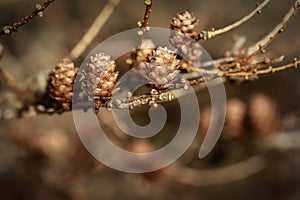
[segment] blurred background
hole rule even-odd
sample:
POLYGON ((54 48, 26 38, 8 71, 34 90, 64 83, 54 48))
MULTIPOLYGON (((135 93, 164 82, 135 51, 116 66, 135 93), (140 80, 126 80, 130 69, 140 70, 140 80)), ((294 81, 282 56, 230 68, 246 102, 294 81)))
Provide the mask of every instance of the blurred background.
MULTIPOLYGON (((198 135, 193 145, 177 162, 166 168, 152 173, 140 174, 123 173, 103 166, 86 151, 76 132, 71 112, 49 116, 42 115, 16 119, 12 107, 18 106, 14 92, 10 90, 2 79, 0 85, 0 198, 5 200, 16 199, 52 199, 88 200, 97 199, 168 199, 207 200, 221 199, 294 200, 300 200, 300 104, 300 72, 296 69, 290 69, 279 73, 266 75, 257 80, 237 85, 229 82, 225 84, 228 104, 225 128, 220 139, 212 152, 203 159, 198 159, 197 154, 208 125, 210 117, 210 101, 208 91, 197 88, 201 113, 198 135)), ((44 13, 44 17, 35 19, 12 35, 0 37, 0 41, 4 47, 4 55, 0 62, 0 66, 11 75, 19 87, 25 89, 44 90, 48 73, 56 66, 60 59, 67 55, 81 37, 104 6, 107 1, 93 0, 86 1, 78 0, 60 0, 53 3, 44 13)), ((193 0, 179 1, 166 0, 155 2, 150 22, 151 26, 168 28, 172 18, 176 13, 187 10, 191 11, 198 17, 200 29, 208 29, 222 27, 235 21, 251 11, 257 2, 250 0, 205 0, 199 1, 193 0)), ((253 44, 264 36, 278 23, 293 4, 292 0, 272 0, 262 13, 238 28, 202 44, 213 58, 223 57, 224 52, 233 47, 233 38, 237 36, 246 36, 246 46, 253 44)), ((142 19, 144 12, 144 0, 121 1, 114 13, 107 22, 94 42, 81 58, 74 62, 79 67, 87 53, 99 43, 109 37, 126 30, 136 28, 137 21, 142 19)), ((114 123, 109 111, 101 110, 100 115, 103 125, 115 141, 125 148, 138 152, 147 152, 157 148, 172 138, 172 131, 176 128, 178 121, 171 119, 170 127, 165 129, 160 135, 150 140, 140 140, 132 139, 119 132, 114 123)), ((267 54, 275 56, 286 55, 285 63, 292 61, 296 57, 300 58, 300 16, 296 16, 282 35, 267 48, 267 54)), ((26 0, 0 0, 0 27, 13 23, 32 11, 38 1, 26 0)), ((132 113, 137 122, 144 123, 148 120, 147 109, 139 109, 132 113)), ((165 104, 169 114, 174 115, 174 103, 165 104)))

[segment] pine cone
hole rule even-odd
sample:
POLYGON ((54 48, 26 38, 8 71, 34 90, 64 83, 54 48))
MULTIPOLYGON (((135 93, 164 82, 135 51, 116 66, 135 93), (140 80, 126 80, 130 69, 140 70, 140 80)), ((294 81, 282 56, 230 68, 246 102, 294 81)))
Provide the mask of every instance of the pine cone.
POLYGON ((194 14, 188 11, 186 11, 182 13, 177 13, 175 17, 173 19, 171 23, 171 29, 177 32, 183 33, 186 36, 191 38, 195 38, 198 34, 196 30, 198 26, 198 21, 194 14))
MULTIPOLYGON (((147 153, 151 152, 155 150, 155 147, 149 142, 148 141, 139 139, 140 140, 134 140, 129 146, 129 150, 130 152, 139 153, 147 153)), ((158 170, 144 173, 143 172, 142 177, 148 181, 153 183, 162 181, 166 178, 167 178, 169 168, 163 168, 158 170)), ((159 158, 159 156, 157 160, 156 158, 156 163, 153 163, 153 161, 145 160, 141 160, 141 164, 139 165, 148 165, 146 166, 158 164, 162 161, 163 157, 159 158)))
POLYGON ((55 69, 49 74, 48 85, 47 87, 50 97, 60 103, 61 103, 63 109, 65 110, 69 110, 72 99, 73 93, 73 86, 76 75, 77 74, 78 68, 74 67, 74 63, 67 59, 66 59, 62 61, 61 61, 55 69))
POLYGON ((156 88, 161 89, 166 89, 172 86, 177 81, 179 72, 177 69, 178 69, 178 65, 180 61, 177 59, 175 54, 171 51, 166 48, 159 47, 154 51, 149 63, 146 63, 145 70, 146 74, 146 78, 148 79, 150 84, 156 88))
POLYGON ((246 117, 247 111, 247 107, 245 103, 241 100, 237 98, 233 98, 229 100, 227 104, 226 119, 226 125, 232 137, 236 138, 241 137, 245 134, 246 130, 245 131, 245 126, 244 122, 246 117))
POLYGON ((115 69, 116 66, 115 61, 112 60, 110 56, 103 53, 100 53, 90 57, 90 62, 88 62, 87 67, 83 71, 85 78, 83 81, 83 86, 88 95, 96 101, 96 107, 100 107, 101 101, 107 99, 111 97, 113 93, 117 91, 116 87, 117 83, 116 80, 120 72, 116 72, 115 69))
POLYGON ((187 11, 184 11, 186 12, 176 14, 171 23, 171 27, 173 31, 174 30, 171 34, 169 39, 171 44, 175 47, 178 54, 186 60, 180 67, 181 68, 185 70, 194 68, 193 64, 194 65, 199 65, 202 53, 203 53, 200 44, 199 44, 193 40, 198 34, 196 30, 196 29, 198 25, 198 21, 195 16, 191 13, 187 11))
POLYGON ((255 134, 261 136, 268 136, 273 134, 278 130, 279 126, 279 115, 278 108, 274 100, 267 96, 263 94, 257 94, 252 96, 250 100, 249 111, 249 115, 251 122, 252 127, 255 134))

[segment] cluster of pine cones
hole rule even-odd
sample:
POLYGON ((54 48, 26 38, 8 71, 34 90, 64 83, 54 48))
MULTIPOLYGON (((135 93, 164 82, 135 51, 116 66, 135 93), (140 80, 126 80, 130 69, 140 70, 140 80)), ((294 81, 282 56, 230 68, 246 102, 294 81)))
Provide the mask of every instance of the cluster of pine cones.
MULTIPOLYGON (((139 73, 148 80, 149 84, 152 87, 159 90, 165 90, 173 87, 179 80, 178 76, 180 71, 188 62, 182 62, 183 59, 166 48, 159 47, 154 49, 154 44, 149 40, 145 39, 140 45, 140 48, 133 53, 134 64, 142 67, 139 73), (151 48, 143 48, 148 46, 151 48)), ((89 58, 87 65, 82 71, 84 77, 83 84, 83 88, 86 92, 88 96, 92 98, 95 102, 95 108, 99 109, 103 103, 110 99, 113 94, 119 90, 117 81, 119 74, 116 70, 116 63, 110 56, 103 53, 97 53, 89 58)), ((196 29, 198 25, 198 21, 192 13, 185 11, 187 12, 177 14, 173 19, 171 23, 172 32, 170 36, 170 42, 176 49, 176 51, 187 56, 190 61, 199 60, 201 55, 201 50, 192 43, 190 38, 195 38, 197 35, 196 29)), ((73 87, 75 78, 77 74, 78 70, 70 60, 64 60, 50 73, 48 83, 48 91, 51 98, 59 103, 64 110, 71 110, 71 105, 73 94, 73 87)))

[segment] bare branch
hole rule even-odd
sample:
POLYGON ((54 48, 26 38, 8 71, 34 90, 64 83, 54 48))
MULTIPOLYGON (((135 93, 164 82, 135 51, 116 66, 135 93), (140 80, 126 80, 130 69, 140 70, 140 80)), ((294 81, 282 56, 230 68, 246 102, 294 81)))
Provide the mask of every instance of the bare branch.
POLYGON ((265 168, 266 164, 264 160, 261 156, 254 156, 238 163, 235 163, 231 165, 218 168, 214 169, 194 169, 187 167, 181 166, 177 171, 181 173, 174 173, 176 180, 181 183, 194 186, 207 186, 227 184, 233 182, 242 180, 256 174, 261 171, 265 168))
POLYGON ((262 9, 271 1, 269 0, 265 0, 254 9, 254 10, 244 17, 236 22, 223 28, 215 30, 216 29, 213 29, 210 31, 205 30, 201 31, 201 32, 196 39, 197 40, 208 40, 216 36, 227 32, 233 29, 238 27, 249 20, 257 14, 260 14, 262 9))
POLYGON ((12 32, 16 32, 20 28, 32 20, 37 16, 42 17, 43 15, 44 10, 52 3, 56 0, 44 0, 46 1, 42 4, 36 4, 36 8, 34 9, 30 15, 24 17, 17 22, 13 23, 12 25, 3 27, 0 33, 0 35, 8 35, 12 33, 12 32))
POLYGON ((96 18, 82 38, 71 51, 68 57, 72 60, 73 60, 79 57, 92 42, 94 39, 99 33, 109 18, 113 13, 116 7, 120 2, 120 0, 109 0, 105 6, 96 18))
POLYGON ((230 63, 221 66, 222 71, 223 70, 227 70, 231 68, 233 68, 241 63, 247 62, 253 58, 254 56, 260 52, 264 53, 265 52, 265 48, 271 44, 279 35, 279 34, 283 32, 287 26, 293 19, 296 15, 300 9, 300 0, 297 0, 294 5, 288 12, 284 17, 280 23, 268 34, 265 37, 255 44, 247 48, 241 50, 241 52, 245 51, 236 60, 230 63))
POLYGON ((208 61, 203 63, 201 63, 200 67, 205 67, 215 65, 216 68, 220 68, 218 67, 224 63, 234 62, 233 61, 237 59, 234 57, 221 57, 223 58, 219 58, 212 61, 208 61))
POLYGON ((139 49, 143 40, 143 36, 145 32, 146 31, 149 24, 149 22, 150 16, 152 12, 152 8, 154 1, 155 0, 145 0, 145 6, 146 4, 145 13, 143 19, 143 20, 138 22, 138 26, 141 30, 138 31, 139 38, 138 39, 138 47, 139 49))
POLYGON ((2 57, 3 56, 4 48, 2 44, 0 42, 0 61, 2 57))
POLYGON ((152 10, 152 6, 154 2, 154 0, 145 0, 146 9, 145 12, 143 20, 140 27, 143 28, 147 27, 149 24, 149 20, 152 10))
POLYGON ((267 74, 278 72, 291 68, 297 68, 300 63, 300 61, 296 59, 295 58, 294 62, 290 63, 289 64, 277 67, 270 66, 266 68, 265 69, 265 65, 259 64, 262 66, 253 66, 250 71, 244 71, 244 69, 228 71, 229 72, 224 72, 223 75, 225 77, 243 77, 246 79, 247 79, 252 76, 267 74))
POLYGON ((278 72, 291 68, 297 68, 300 63, 300 60, 294 59, 296 60, 292 63, 285 65, 277 67, 275 67, 269 66, 268 69, 260 70, 257 71, 256 74, 259 75, 273 73, 278 72))
POLYGON ((16 82, 12 79, 10 75, 0 67, 0 79, 1 77, 6 84, 8 88, 14 91, 18 90, 17 87, 17 86, 16 82))
POLYGON ((262 39, 252 46, 248 48, 247 49, 247 56, 250 57, 251 57, 260 52, 264 52, 266 47, 270 45, 279 35, 279 34, 283 32, 287 26, 292 20, 300 9, 300 1, 298 0, 297 0, 294 5, 288 12, 279 24, 268 34, 262 39))

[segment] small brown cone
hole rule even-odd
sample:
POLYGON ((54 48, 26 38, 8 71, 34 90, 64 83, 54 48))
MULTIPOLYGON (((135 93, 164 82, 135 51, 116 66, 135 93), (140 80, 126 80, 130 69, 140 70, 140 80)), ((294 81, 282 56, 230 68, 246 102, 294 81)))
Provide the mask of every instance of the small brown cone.
MULTIPOLYGON (((148 141, 146 141, 142 139, 138 139, 138 140, 133 141, 129 148, 130 152, 137 153, 149 153, 155 151, 155 149, 153 145, 148 141)), ((143 178, 150 182, 158 182, 162 181, 167 177, 168 173, 168 169, 167 167, 165 168, 159 169, 155 171, 148 172, 142 173, 143 178)), ((157 164, 152 162, 147 163, 145 163, 149 161, 143 161, 143 164, 150 165, 157 164)), ((158 160, 157 162, 159 162, 158 160)))
POLYGON ((157 49, 153 51, 153 55, 150 59, 149 63, 146 63, 145 70, 147 79, 152 86, 158 89, 167 89, 173 86, 174 84, 178 79, 178 77, 179 71, 177 70, 179 66, 179 61, 174 53, 166 48, 158 47, 157 49))
POLYGON ((60 103, 63 109, 65 110, 69 110, 70 108, 71 103, 73 94, 73 87, 75 78, 77 74, 78 68, 74 67, 74 63, 67 59, 64 59, 57 65, 49 75, 48 81, 48 85, 47 87, 50 97, 60 103))
POLYGON ((88 95, 95 100, 96 108, 98 108, 101 106, 101 102, 106 100, 111 97, 113 93, 117 91, 117 78, 120 72, 116 72, 115 69, 116 66, 115 61, 112 60, 110 56, 103 53, 99 53, 91 56, 86 68, 83 71, 85 78, 83 82, 83 86, 88 95))
POLYGON ((200 132, 202 136, 206 136, 206 134, 207 134, 211 119, 212 111, 211 112, 211 107, 205 107, 202 111, 201 109, 200 125, 200 132))
POLYGON ((198 21, 194 14, 188 11, 184 11, 186 12, 178 13, 177 13, 175 17, 172 20, 171 25, 171 29, 177 32, 183 33, 186 36, 191 38, 195 38, 198 34, 196 30, 198 26, 198 21))
POLYGON ((245 133, 245 126, 244 121, 246 117, 247 107, 245 103, 241 100, 236 98, 233 98, 229 100, 227 104, 226 119, 226 126, 231 136, 235 138, 242 137, 245 133))
POLYGON ((169 40, 171 44, 175 47, 178 54, 185 60, 180 66, 180 70, 196 71, 195 68, 199 66, 201 57, 203 53, 200 44, 193 40, 198 34, 196 30, 198 26, 198 21, 194 15, 194 14, 188 11, 184 11, 186 12, 176 14, 171 23, 171 27, 172 31, 169 40))
POLYGON ((172 45, 180 52, 185 55, 189 54, 188 53, 189 48, 190 49, 193 42, 193 40, 198 34, 196 30, 196 29, 198 25, 198 21, 193 14, 187 11, 186 11, 182 13, 177 13, 175 17, 173 19, 171 23, 171 28, 173 31, 171 32, 169 40, 172 45))
POLYGON ((252 96, 250 100, 249 111, 249 115, 251 122, 251 124, 253 128, 254 134, 261 136, 268 136, 275 133, 279 126, 279 118, 278 109, 276 103, 269 97, 265 95, 261 94, 257 94, 253 96, 252 96))

